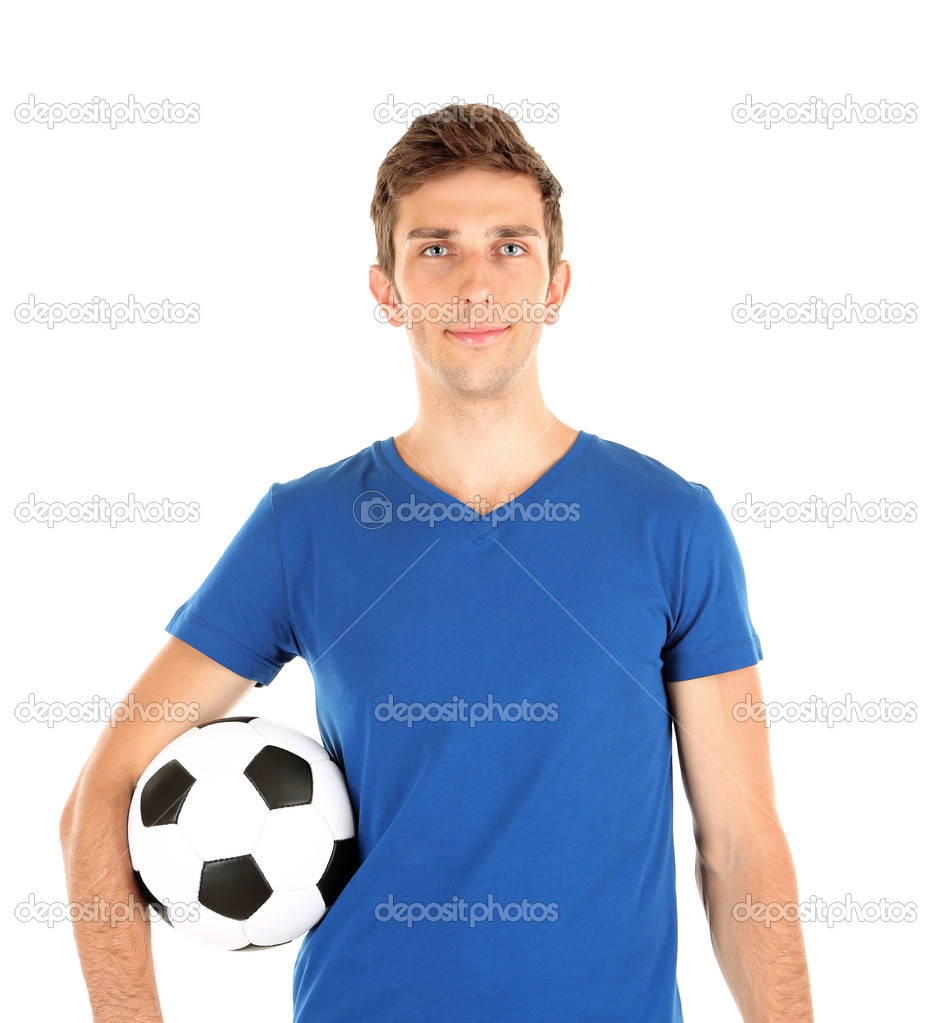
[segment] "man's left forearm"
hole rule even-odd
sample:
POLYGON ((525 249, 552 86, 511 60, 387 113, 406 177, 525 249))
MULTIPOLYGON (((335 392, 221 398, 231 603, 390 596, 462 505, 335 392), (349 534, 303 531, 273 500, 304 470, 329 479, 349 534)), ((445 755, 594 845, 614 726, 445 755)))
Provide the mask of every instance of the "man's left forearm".
POLYGON ((719 965, 746 1023, 813 1023, 813 1011, 802 929, 799 919, 797 883, 791 854, 783 832, 779 827, 757 834, 712 857, 697 853, 697 880, 709 920, 712 943, 719 965))

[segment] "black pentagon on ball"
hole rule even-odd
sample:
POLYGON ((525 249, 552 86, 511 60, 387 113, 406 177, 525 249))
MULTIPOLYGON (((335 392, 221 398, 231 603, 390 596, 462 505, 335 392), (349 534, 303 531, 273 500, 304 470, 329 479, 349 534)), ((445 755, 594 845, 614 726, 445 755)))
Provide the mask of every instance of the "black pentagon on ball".
POLYGON ((203 864, 200 882, 198 899, 202 906, 224 917, 239 921, 246 920, 265 903, 273 891, 252 855, 243 856, 207 861, 203 864))
POLYGON ((312 801, 313 785, 311 766, 306 760, 292 752, 276 746, 267 745, 258 753, 244 770, 244 774, 254 786, 270 810, 308 804, 312 801))
POLYGON ((196 779, 184 768, 178 760, 172 760, 162 766, 148 779, 143 788, 140 801, 140 815, 144 827, 172 824, 176 823, 185 800, 196 779))
POLYGON ((330 908, 355 872, 359 865, 359 853, 357 836, 346 839, 336 840, 331 858, 322 878, 318 883, 318 888, 326 907, 330 908))

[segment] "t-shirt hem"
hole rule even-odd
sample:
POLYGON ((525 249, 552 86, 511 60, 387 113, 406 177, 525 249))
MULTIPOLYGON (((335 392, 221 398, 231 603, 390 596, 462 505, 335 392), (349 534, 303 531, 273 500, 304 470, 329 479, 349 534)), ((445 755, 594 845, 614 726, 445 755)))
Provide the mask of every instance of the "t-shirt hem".
POLYGON ((763 659, 759 637, 753 633, 745 639, 698 654, 672 659, 664 664, 662 671, 662 681, 667 682, 675 682, 700 678, 748 667, 756 664, 763 659))
POLYGON ((259 656, 210 623, 188 611, 177 611, 164 630, 168 632, 235 673, 266 687, 280 671, 280 667, 259 656))

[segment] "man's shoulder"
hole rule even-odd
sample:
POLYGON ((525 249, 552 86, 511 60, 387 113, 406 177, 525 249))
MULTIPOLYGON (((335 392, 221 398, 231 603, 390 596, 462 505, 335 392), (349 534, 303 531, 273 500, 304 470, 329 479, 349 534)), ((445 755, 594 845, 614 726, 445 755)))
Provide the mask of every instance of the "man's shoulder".
POLYGON ((627 502, 634 501, 644 509, 650 508, 668 512, 695 512, 704 493, 710 495, 709 489, 703 484, 690 481, 660 460, 618 442, 595 436, 593 474, 599 480, 608 493, 615 493, 627 502))
POLYGON ((352 454, 326 465, 317 467, 300 476, 281 482, 273 483, 271 489, 273 503, 277 514, 287 515, 296 511, 301 512, 313 507, 319 509, 335 503, 342 503, 347 496, 353 501, 360 493, 376 484, 375 476, 380 470, 377 453, 378 441, 352 454))

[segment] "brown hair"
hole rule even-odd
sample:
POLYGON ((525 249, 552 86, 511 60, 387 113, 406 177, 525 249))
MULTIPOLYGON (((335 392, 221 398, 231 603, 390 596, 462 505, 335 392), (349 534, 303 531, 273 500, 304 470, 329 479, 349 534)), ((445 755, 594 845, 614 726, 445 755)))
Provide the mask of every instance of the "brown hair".
POLYGON ((379 169, 370 214, 375 226, 378 265, 394 285, 395 256, 392 236, 398 219, 398 199, 413 191, 427 180, 471 166, 531 175, 537 181, 544 204, 544 221, 548 242, 549 275, 552 279, 563 252, 563 231, 559 203, 562 187, 537 152, 527 143, 514 119, 498 108, 481 104, 448 106, 415 119, 402 137, 387 154, 379 169))

